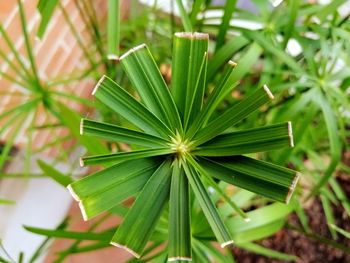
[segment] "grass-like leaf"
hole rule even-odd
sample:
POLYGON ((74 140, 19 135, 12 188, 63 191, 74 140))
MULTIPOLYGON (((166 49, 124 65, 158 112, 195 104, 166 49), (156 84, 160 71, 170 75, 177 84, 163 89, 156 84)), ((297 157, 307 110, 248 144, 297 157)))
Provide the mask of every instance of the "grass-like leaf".
POLYGON ((174 102, 163 78, 149 50, 145 44, 143 44, 134 48, 120 57, 120 61, 123 68, 133 85, 137 90, 148 109, 156 116, 175 131, 175 129, 181 127, 181 122, 174 102))
POLYGON ((81 126, 80 133, 83 134, 94 136, 110 141, 122 142, 132 144, 153 148, 165 146, 169 143, 167 141, 158 137, 147 134, 142 132, 136 131, 118 126, 86 119, 81 119, 81 126))
POLYGON ((111 59, 115 59, 118 57, 119 53, 119 49, 120 29, 120 1, 118 0, 108 0, 108 15, 107 32, 108 58, 111 59))
POLYGON ((112 162, 121 162, 129 160, 133 160, 143 158, 150 157, 154 156, 167 155, 174 152, 172 149, 166 148, 159 148, 155 149, 150 149, 140 150, 128 152, 120 152, 109 154, 103 155, 99 155, 83 157, 80 160, 80 164, 82 167, 87 165, 91 165, 104 164, 112 162))
POLYGON ((189 197, 189 187, 187 178, 182 167, 180 167, 179 162, 175 161, 173 165, 173 169, 172 176, 169 205, 170 210, 169 213, 169 238, 168 261, 191 261, 191 239, 189 197))
POLYGON ((62 173, 58 170, 53 167, 53 166, 48 164, 41 160, 38 160, 37 162, 40 168, 44 173, 46 176, 50 177, 58 183, 63 186, 66 187, 71 183, 73 182, 73 179, 69 176, 62 173))
POLYGON ((288 203, 290 199, 296 184, 299 177, 299 174, 292 170, 265 162, 242 156, 234 156, 236 157, 216 158, 209 159, 203 158, 199 159, 199 164, 211 175, 216 178, 235 185, 281 202, 285 202, 288 203), (266 189, 270 189, 267 192, 266 189))
POLYGON ((231 237, 219 214, 217 209, 213 203, 202 182, 199 177, 199 175, 192 166, 188 166, 187 164, 184 164, 184 168, 189 182, 196 197, 215 235, 220 244, 221 247, 225 247, 232 244, 233 242, 231 237))
POLYGON ((126 216, 123 222, 119 227, 116 233, 111 240, 111 244, 125 249, 138 258, 140 257, 147 242, 154 229, 157 222, 161 214, 165 204, 169 197, 169 193, 171 181, 170 167, 171 163, 169 159, 163 163, 152 176, 144 187, 141 193, 140 193, 132 207, 126 216))
POLYGON ((194 137, 194 144, 199 145, 213 138, 227 129, 245 118, 250 114, 269 101, 274 98, 274 97, 266 85, 264 85, 263 88, 259 88, 252 94, 247 98, 240 102, 232 106, 221 115, 217 118, 211 122, 205 127, 198 132, 194 137))
POLYGON ((186 124, 190 118, 198 113, 201 107, 204 93, 206 65, 205 66, 205 72, 201 71, 201 67, 203 62, 203 58, 208 50, 208 41, 209 37, 208 34, 198 33, 190 33, 185 32, 181 33, 176 33, 174 38, 173 49, 172 74, 172 91, 175 102, 179 110, 180 115, 184 123, 186 124))
POLYGON ((253 153, 258 152, 280 149, 284 147, 293 147, 294 145, 291 124, 291 122, 269 125, 264 127, 245 130, 220 135, 202 145, 195 151, 196 155, 205 156, 231 156, 239 154, 253 153))
POLYGON ((160 135, 164 138, 168 139, 170 130, 156 117, 152 113, 118 85, 118 84, 106 76, 105 76, 100 79, 94 90, 93 94, 101 101, 108 106, 113 110, 118 113, 131 122, 143 130, 153 135, 160 135))
POLYGON ((159 165, 159 163, 156 159, 150 158, 141 159, 126 161, 122 163, 114 165, 103 170, 97 172, 70 184, 68 187, 73 197, 78 201, 83 200, 90 196, 95 195, 104 191, 115 184, 120 182, 120 177, 126 176, 129 174, 140 172, 159 165))

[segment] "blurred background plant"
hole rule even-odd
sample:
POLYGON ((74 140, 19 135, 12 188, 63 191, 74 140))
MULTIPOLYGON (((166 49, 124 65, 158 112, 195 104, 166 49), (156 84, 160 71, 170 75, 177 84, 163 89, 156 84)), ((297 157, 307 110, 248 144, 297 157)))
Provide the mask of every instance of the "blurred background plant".
MULTIPOLYGON (((95 154, 110 151, 122 151, 134 146, 117 143, 107 144, 92 138, 79 135, 79 117, 91 114, 102 121, 131 126, 127 121, 89 97, 95 82, 104 73, 131 92, 135 92, 122 70, 116 58, 130 48, 142 43, 147 43, 159 66, 165 79, 169 84, 171 76, 172 33, 180 31, 197 31, 210 33, 208 70, 207 74, 208 92, 222 79, 226 62, 231 59, 237 62, 237 86, 221 105, 213 117, 220 115, 223 110, 244 98, 258 86, 267 83, 275 96, 274 102, 251 115, 244 121, 235 126, 237 130, 290 120, 293 124, 295 148, 259 153, 255 157, 289 167, 301 172, 302 176, 296 194, 289 205, 278 204, 249 192, 221 183, 221 187, 232 201, 246 212, 252 221, 244 222, 236 213, 214 190, 211 195, 231 232, 236 245, 234 249, 223 251, 213 243, 214 237, 197 204, 192 203, 193 262, 244 262, 283 260, 310 262, 350 262, 349 236, 350 202, 350 153, 349 149, 350 111, 350 59, 349 55, 350 23, 350 3, 344 0, 328 1, 260 1, 214 0, 124 1, 120 0, 98 1, 81 0, 59 1, 36 1, 26 0, 23 5, 20 0, 12 4, 17 11, 17 28, 21 28, 24 46, 19 48, 6 21, 1 21, 0 29, 1 41, 1 102, 4 106, 0 113, 1 154, 0 199, 2 225, 0 255, 3 262, 41 262, 49 249, 46 262, 61 262, 70 257, 94 253, 102 261, 101 249, 111 251, 109 241, 120 220, 125 214, 133 200, 128 200, 84 227, 79 227, 80 215, 73 211, 62 223, 49 226, 30 221, 22 221, 27 231, 43 236, 36 249, 28 251, 20 247, 14 250, 8 240, 11 232, 5 234, 7 212, 23 205, 23 200, 9 197, 4 189, 7 180, 22 180, 28 183, 34 178, 49 177, 61 186, 66 186, 78 176, 88 171, 77 168, 77 158, 83 150, 95 154), (76 58, 81 64, 64 71, 50 73, 42 70, 45 42, 49 42, 51 32, 64 25, 68 28, 73 42, 77 45, 81 56, 76 58), (27 20, 26 12, 38 15, 35 28, 27 20), (55 238, 71 239, 70 243, 51 242, 55 238), (60 18, 59 23, 54 23, 55 16, 60 18), (93 113, 91 106, 98 109, 93 113), (74 17, 71 8, 76 10, 74 17)), ((165 212, 152 237, 152 242, 141 260, 131 259, 131 262, 162 262, 166 259, 167 227, 167 216, 165 212)), ((106 256, 105 261, 115 261, 116 257, 106 256)), ((35 207, 28 210, 35 214, 35 207)), ((47 198, 43 192, 40 199, 47 198)))

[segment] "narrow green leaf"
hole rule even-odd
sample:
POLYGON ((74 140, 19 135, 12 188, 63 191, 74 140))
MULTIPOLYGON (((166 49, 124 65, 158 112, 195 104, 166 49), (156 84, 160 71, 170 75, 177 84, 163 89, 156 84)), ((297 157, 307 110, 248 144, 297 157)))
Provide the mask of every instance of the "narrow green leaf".
POLYGON ((217 239, 221 246, 221 247, 225 247, 232 244, 233 242, 228 231, 219 214, 217 209, 212 201, 199 177, 199 176, 193 167, 188 165, 185 163, 183 164, 185 171, 186 175, 193 191, 208 221, 208 222, 212 229, 217 239))
POLYGON ((172 175, 170 195, 169 206, 169 234, 168 257, 168 261, 191 261, 191 235, 190 220, 189 197, 189 189, 187 177, 184 173, 183 169, 179 166, 179 162, 175 161, 173 164, 173 170, 172 175))
MULTIPOLYGON (((330 201, 325 195, 321 194, 320 193, 320 197, 322 205, 326 218, 327 223, 329 226, 334 225, 335 225, 335 220, 330 201)), ((329 228, 329 229, 333 239, 337 239, 337 233, 334 228, 330 227, 329 228)))
POLYGON ((106 187, 101 191, 95 194, 91 195, 84 199, 79 203, 82 214, 85 221, 98 215, 114 207, 118 204, 130 197, 136 195, 144 186, 157 168, 157 166, 146 166, 142 169, 138 169, 136 170, 133 166, 129 173, 119 174, 117 179, 112 182, 114 183, 106 187))
POLYGON ((219 27, 219 30, 216 41, 216 45, 215 49, 216 51, 224 44, 226 36, 226 34, 229 28, 231 19, 236 6, 237 0, 226 0, 226 2, 224 8, 224 15, 222 16, 222 20, 219 27))
POLYGON ((201 11, 202 6, 204 5, 206 1, 204 0, 195 0, 197 1, 193 1, 191 11, 190 17, 191 25, 193 25, 195 26, 197 22, 197 17, 198 15, 201 11))
POLYGON ((266 85, 264 85, 263 88, 258 88, 255 92, 240 102, 235 104, 225 111, 225 112, 202 129, 194 136, 194 145, 199 145, 213 138, 227 129, 245 118, 260 107, 269 101, 274 98, 274 97, 266 85))
POLYGON ((171 132, 163 123, 141 104, 134 98, 124 90, 116 83, 112 80, 106 76, 103 76, 98 83, 94 89, 93 94, 102 102, 116 112, 149 134, 158 136, 159 135, 168 140, 169 135, 171 132))
POLYGON ((112 237, 113 233, 108 231, 108 232, 101 233, 85 232, 80 232, 61 230, 56 230, 46 229, 34 227, 26 226, 22 226, 28 231, 39 235, 43 235, 48 237, 61 238, 80 240, 102 241, 108 241, 112 237))
POLYGON ((233 156, 235 157, 215 158, 208 159, 204 158, 198 158, 199 164, 213 177, 256 193, 278 201, 288 203, 295 188, 299 175, 298 173, 292 170, 265 162, 256 160, 245 156, 233 156))
POLYGON ((120 152, 109 154, 102 155, 98 155, 83 157, 80 160, 80 164, 82 167, 87 165, 91 165, 104 164, 112 162, 119 162, 143 158, 155 156, 166 155, 174 152, 174 150, 167 148, 155 148, 157 149, 152 149, 138 150, 127 152, 120 152))
POLYGON ((294 261, 298 260, 298 257, 296 256, 283 253, 267 248, 264 247, 253 243, 248 242, 246 243, 239 244, 239 247, 252 252, 255 253, 265 256, 269 258, 279 259, 285 261, 294 261))
POLYGON ((72 178, 69 176, 62 173, 58 170, 53 167, 53 166, 48 164, 41 160, 38 160, 37 162, 40 168, 46 176, 47 176, 51 178, 58 183, 63 186, 66 187, 71 183, 73 182, 72 178))
POLYGON ((177 6, 179 10, 180 14, 180 16, 183 26, 185 30, 185 31, 190 32, 193 30, 192 26, 191 21, 187 13, 183 4, 182 0, 176 0, 177 6))
POLYGON ((119 53, 119 49, 120 29, 120 1, 118 0, 108 0, 108 12, 107 33, 107 38, 108 54, 108 58, 111 59, 115 59, 118 57, 119 53))
POLYGON ((238 65, 232 61, 228 61, 227 68, 220 83, 212 92, 209 96, 206 104, 201 111, 198 116, 194 121, 189 130, 187 134, 188 138, 192 138, 201 127, 206 125, 210 118, 213 113, 218 106, 231 91, 234 87, 238 85, 241 79, 248 71, 260 56, 262 50, 260 46, 256 44, 252 44, 247 52, 240 60, 238 65))
POLYGON ((169 193, 171 181, 170 167, 171 163, 169 160, 163 163, 152 176, 147 183, 124 219, 124 220, 111 240, 111 244, 124 249, 139 259, 153 231, 167 201, 169 197, 169 193))
POLYGON ((342 4, 347 1, 344 0, 332 0, 334 1, 330 1, 330 3, 326 5, 318 12, 316 16, 322 21, 324 21, 327 17, 328 15, 332 14, 332 13, 337 11, 338 7, 342 5, 342 4))
POLYGON ((350 239, 350 232, 346 231, 345 230, 340 228, 333 224, 330 224, 330 227, 342 235, 349 239, 350 239))
POLYGON ((250 39, 251 39, 255 41, 265 50, 270 53, 274 55, 282 61, 297 73, 302 74, 304 73, 300 66, 299 65, 294 59, 281 49, 272 44, 271 41, 267 40, 261 32, 247 30, 243 30, 243 35, 250 39))
POLYGON ((90 196, 95 195, 99 193, 103 193, 109 187, 113 187, 114 184, 120 184, 121 179, 134 173, 143 172, 141 171, 146 170, 159 166, 159 161, 154 158, 145 158, 141 159, 127 161, 112 166, 92 174, 79 180, 72 183, 67 187, 71 193, 74 198, 78 201, 83 200, 90 196))
POLYGON ((283 43, 283 47, 286 48, 287 44, 293 33, 294 28, 295 26, 298 13, 299 10, 300 0, 295 0, 290 2, 290 8, 288 16, 288 22, 286 26, 285 26, 283 43))
POLYGON ((40 39, 42 38, 50 21, 51 17, 52 17, 56 6, 58 2, 58 0, 40 0, 37 6, 37 8, 40 14, 41 18, 37 35, 40 39))
POLYGON ((208 34, 198 33, 183 32, 174 34, 173 50, 172 73, 172 91, 174 99, 179 111, 179 112, 184 124, 189 120, 191 116, 195 116, 201 110, 206 80, 205 79, 205 69, 201 77, 201 68, 204 56, 208 49, 208 41, 209 37, 208 34), (192 107, 191 112, 185 112, 192 107), (198 78, 200 80, 196 86, 198 78))
POLYGON ((326 98, 321 92, 317 92, 313 98, 314 102, 321 108, 326 125, 329 138, 330 147, 331 155, 331 161, 326 170, 324 174, 315 187, 313 187, 312 191, 309 197, 313 194, 316 194, 327 182, 332 175, 338 164, 341 158, 341 144, 339 138, 338 131, 337 122, 330 104, 326 98))
POLYGON ((81 119, 81 134, 85 134, 102 138, 109 141, 122 142, 154 148, 158 148, 162 146, 167 146, 168 142, 160 138, 141 132, 132 130, 115 125, 110 124, 86 119, 81 119))
POLYGON ((284 147, 294 147, 291 122, 277 124, 271 125, 263 127, 233 132, 217 136, 204 144, 199 146, 193 153, 200 156, 230 156, 242 154, 259 152, 280 149, 284 147))
POLYGON ((33 50, 30 41, 29 35, 27 29, 27 23, 25 15, 24 10, 23 4, 21 0, 17 0, 18 5, 19 9, 20 18, 25 45, 28 56, 29 57, 30 67, 33 73, 36 83, 35 87, 37 90, 41 90, 43 88, 41 88, 38 74, 36 64, 33 53, 33 50))
POLYGON ((208 81, 210 82, 215 76, 218 72, 218 71, 225 63, 231 59, 234 54, 248 44, 249 44, 249 40, 246 38, 242 36, 236 36, 231 39, 216 52, 215 53, 209 62, 208 67, 208 81))
POLYGON ((172 98, 169 90, 155 62, 153 57, 145 43, 132 49, 120 57, 121 64, 128 77, 140 95, 142 100, 148 109, 164 123, 173 129, 174 132, 176 130, 181 131, 181 122, 175 103, 172 98))
POLYGON ((202 179, 220 195, 231 207, 234 211, 240 215, 244 220, 248 221, 250 220, 247 216, 227 195, 218 185, 210 175, 195 161, 191 155, 187 155, 189 156, 186 156, 186 160, 193 166, 198 173, 202 175, 202 179))

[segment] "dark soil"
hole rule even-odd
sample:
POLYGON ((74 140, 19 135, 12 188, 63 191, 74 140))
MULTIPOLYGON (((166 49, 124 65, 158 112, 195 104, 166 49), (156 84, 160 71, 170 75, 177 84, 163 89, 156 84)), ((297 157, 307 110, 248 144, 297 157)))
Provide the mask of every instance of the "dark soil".
MULTIPOLYGON (((316 240, 312 237, 308 237, 301 233, 291 229, 291 225, 301 230, 301 225, 296 214, 291 214, 288 219, 287 226, 271 237, 260 242, 262 246, 292 255, 295 255, 300 259, 296 262, 309 263, 331 263, 342 262, 350 263, 350 254, 332 246, 316 240)), ((332 240, 331 234, 328 229, 326 220, 322 206, 319 199, 314 199, 311 205, 306 210, 309 220, 309 226, 314 234, 332 240)), ((238 263, 271 263, 286 262, 279 260, 275 260, 237 248, 235 248, 233 252, 238 263)), ((333 207, 334 214, 336 219, 336 224, 340 227, 350 232, 350 222, 349 217, 347 217, 341 205, 333 207)), ((350 199, 350 175, 343 175, 338 177, 338 181, 350 199)), ((334 241, 350 250, 350 240, 338 234, 338 239, 334 241)))

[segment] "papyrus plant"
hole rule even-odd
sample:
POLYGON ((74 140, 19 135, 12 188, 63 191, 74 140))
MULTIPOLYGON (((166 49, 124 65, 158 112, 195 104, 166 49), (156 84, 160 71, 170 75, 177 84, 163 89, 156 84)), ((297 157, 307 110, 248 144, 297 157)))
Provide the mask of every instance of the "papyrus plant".
POLYGON ((274 97, 266 85, 258 88, 249 96, 229 108, 217 118, 211 118, 215 109, 238 82, 237 75, 246 66, 229 62, 222 81, 205 99, 207 62, 208 35, 201 33, 176 33, 174 41, 171 93, 166 85, 146 45, 140 45, 120 57, 120 63, 141 98, 141 102, 123 89, 111 79, 105 76, 99 81, 92 93, 95 97, 136 126, 139 130, 127 128, 86 119, 81 121, 81 133, 98 137, 111 141, 122 142, 139 146, 137 150, 85 157, 81 159, 81 165, 108 165, 105 169, 72 183, 68 187, 74 198, 79 201, 84 220, 89 219, 114 207, 119 203, 131 196, 138 196, 110 242, 111 244, 125 249, 136 257, 140 257, 167 203, 169 203, 169 233, 168 256, 169 261, 191 261, 190 198, 196 198, 202 209, 220 245, 224 247, 233 243, 231 236, 208 192, 208 186, 224 195, 216 181, 221 180, 275 200, 288 203, 296 184, 298 176, 295 171, 242 155, 293 146, 291 124, 287 122, 243 131, 225 132, 229 128, 243 119, 274 97))

